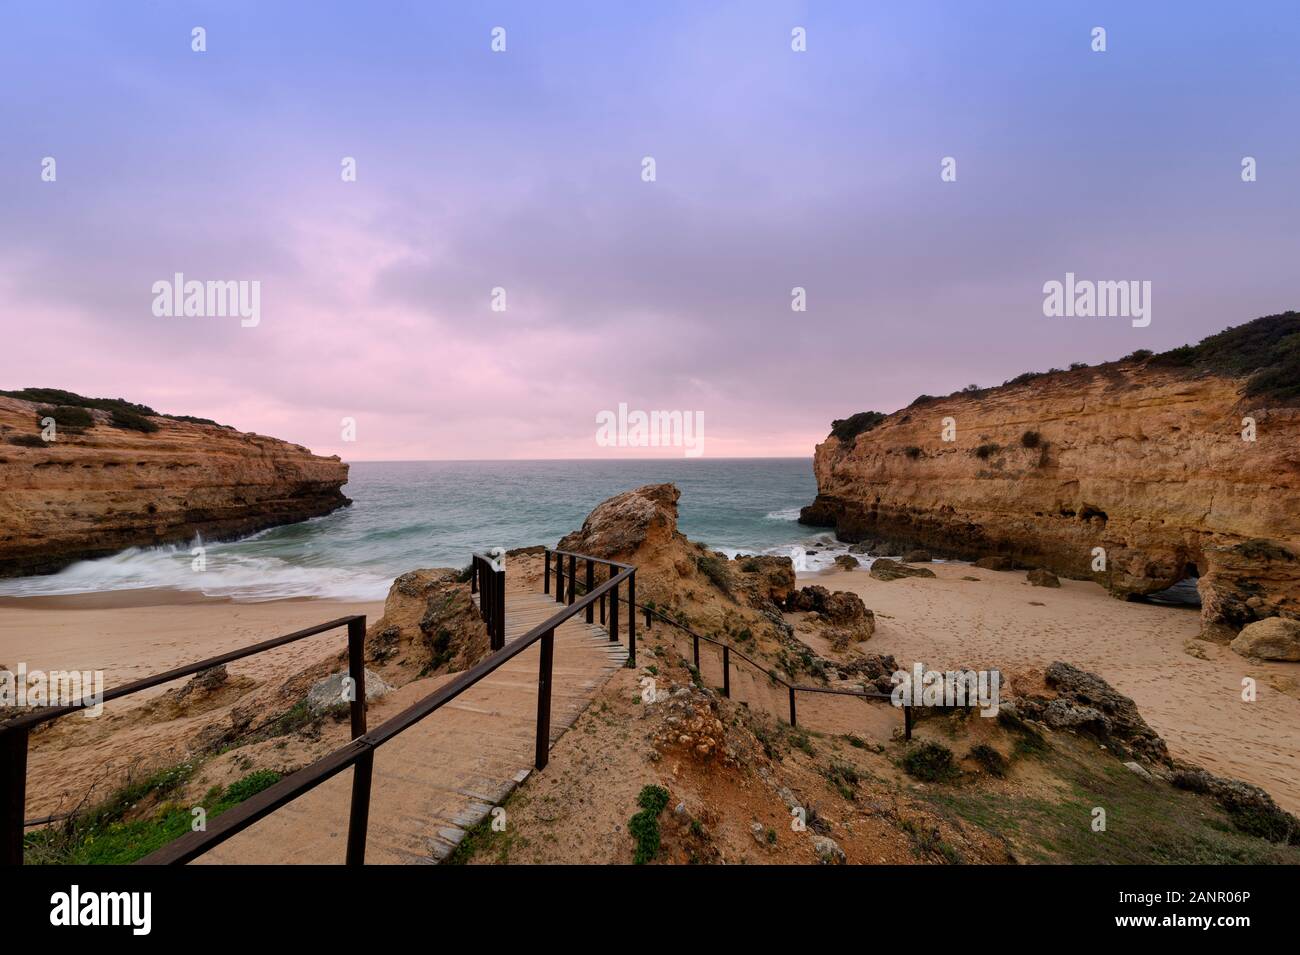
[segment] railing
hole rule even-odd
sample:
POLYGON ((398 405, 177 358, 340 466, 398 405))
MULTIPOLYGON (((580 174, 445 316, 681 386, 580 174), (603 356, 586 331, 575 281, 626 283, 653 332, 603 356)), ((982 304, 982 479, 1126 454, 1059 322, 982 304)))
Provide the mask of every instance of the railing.
POLYGON ((555 630, 563 623, 590 608, 627 580, 631 589, 635 568, 621 564, 622 569, 579 600, 573 600, 563 609, 376 728, 219 815, 209 823, 206 832, 190 832, 140 860, 140 864, 186 864, 349 767, 355 767, 349 823, 347 864, 363 864, 368 819, 370 792, 370 769, 376 749, 433 713, 534 644, 540 643, 536 738, 534 766, 541 771, 548 763, 552 675, 555 630), (357 786, 358 775, 364 769, 364 786, 357 786))
MULTIPOLYGON (((776 685, 784 686, 788 693, 789 724, 793 727, 797 726, 796 693, 814 693, 849 697, 893 703, 891 695, 878 691, 857 690, 792 683, 724 641, 698 633, 651 607, 635 603, 635 589, 630 589, 626 600, 629 605, 629 623, 634 626, 637 609, 644 613, 647 634, 652 630, 652 619, 657 619, 685 633, 693 639, 693 662, 696 672, 700 672, 700 641, 722 648, 723 684, 721 688, 724 697, 731 697, 730 677, 732 656, 748 664, 776 685)), ((914 719, 913 706, 902 705, 905 739, 911 740, 914 719)), ((561 560, 557 560, 556 569, 557 600, 561 599, 565 576, 561 560)), ((570 559, 567 577, 571 593, 576 584, 574 561, 570 559)), ((616 632, 619 599, 615 593, 612 611, 614 622, 610 633, 616 632)), ((547 550, 545 585, 549 593, 551 571, 549 556, 552 552, 547 550)), ((586 588, 591 587, 591 558, 582 558, 588 561, 586 588)), ((605 608, 602 598, 600 621, 604 622, 605 608)), ((635 658, 631 657, 630 665, 635 666, 635 658)), ((604 562, 620 566, 627 566, 611 562, 604 562)), ((566 552, 554 551, 558 555, 566 552)))
POLYGON ((499 553, 491 556, 474 552, 471 563, 471 593, 480 593, 479 609, 488 630, 491 650, 496 651, 505 646, 505 584, 504 555, 499 553))
MULTIPOLYGON (((349 674, 352 680, 353 697, 350 703, 351 731, 354 739, 366 733, 366 716, 363 654, 366 625, 365 615, 350 615, 145 678, 108 691, 94 701, 85 698, 67 705, 38 709, 0 723, 0 865, 19 865, 23 864, 23 835, 25 826, 27 756, 30 732, 37 726, 99 703, 105 703, 234 661, 346 626, 348 637, 349 674)), ((354 789, 359 785, 369 786, 370 766, 368 762, 354 778, 354 789)), ((52 817, 31 821, 32 826, 51 821, 52 817)), ((348 850, 350 856, 354 848, 350 830, 348 850)), ((364 818, 361 823, 364 834, 364 818)))
MULTIPOLYGON (((607 617, 606 591, 600 587, 599 614, 600 625, 608 627, 610 642, 619 640, 620 624, 618 583, 626 577, 629 606, 635 607, 635 568, 629 564, 556 549, 544 548, 544 593, 551 593, 552 569, 552 557, 554 557, 555 598, 557 603, 563 603, 574 604, 578 585, 576 577, 577 562, 581 560, 585 566, 584 593, 590 595, 595 587, 596 565, 607 567, 607 582, 614 585, 608 589, 609 604, 607 617), (567 578, 569 583, 566 591, 566 575, 564 565, 567 558, 568 565, 567 578)), ((636 624, 635 613, 628 614, 628 666, 636 666, 636 624)), ((596 605, 587 604, 585 621, 590 624, 595 622, 596 605)))

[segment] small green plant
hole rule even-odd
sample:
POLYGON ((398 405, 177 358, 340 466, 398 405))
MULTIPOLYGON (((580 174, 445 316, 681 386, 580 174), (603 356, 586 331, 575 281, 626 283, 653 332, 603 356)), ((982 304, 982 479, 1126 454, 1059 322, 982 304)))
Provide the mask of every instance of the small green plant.
POLYGON ((661 833, 658 817, 669 801, 669 793, 664 787, 656 785, 645 785, 637 796, 637 803, 640 809, 629 821, 629 831, 635 841, 634 864, 643 865, 653 860, 660 850, 661 844, 661 833))
POLYGON ((951 750, 942 744, 932 741, 923 741, 910 748, 902 758, 902 767, 910 775, 923 781, 932 782, 946 781, 955 777, 958 773, 951 750))
POLYGON ((984 742, 973 747, 970 751, 969 756, 982 766, 990 774, 1000 778, 1005 776, 1009 765, 1005 757, 993 747, 984 742))
POLYGON ((1000 450, 1000 446, 992 443, 987 443, 979 445, 974 451, 974 454, 982 460, 986 460, 1000 450))
POLYGON ((702 573, 719 589, 727 594, 731 594, 732 584, 730 570, 726 561, 712 554, 699 555, 696 559, 697 569, 702 573))
POLYGON ((39 435, 27 434, 20 434, 9 437, 8 442, 13 445, 32 448, 44 448, 49 446, 39 435))
POLYGON ((1038 447, 1041 442, 1041 436, 1038 431, 1028 430, 1021 435, 1021 443, 1023 447, 1030 449, 1038 447))
POLYGON ((910 459, 915 460, 920 458, 922 454, 922 449, 917 446, 909 446, 904 449, 905 455, 910 459))
POLYGON ((832 761, 829 767, 823 770, 823 774, 834 789, 844 798, 851 801, 856 800, 856 788, 860 780, 858 773, 852 766, 836 761, 832 761))

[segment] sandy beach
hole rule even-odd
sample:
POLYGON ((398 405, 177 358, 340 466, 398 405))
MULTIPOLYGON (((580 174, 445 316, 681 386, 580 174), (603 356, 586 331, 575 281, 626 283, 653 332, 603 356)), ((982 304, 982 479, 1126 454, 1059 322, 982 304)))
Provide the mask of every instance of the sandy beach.
POLYGON ((1288 811, 1300 810, 1300 663, 1252 663, 1222 646, 1195 640, 1206 660, 1188 654, 1183 646, 1201 630, 1197 611, 1115 600, 1094 583, 1062 580, 1060 589, 1030 586, 1023 572, 988 572, 963 563, 933 563, 936 579, 909 578, 886 582, 871 578, 865 569, 800 575, 800 583, 856 592, 876 615, 877 631, 865 650, 893 654, 902 666, 998 668, 1010 673, 1063 660, 1097 673, 1135 701, 1146 721, 1167 740, 1171 753, 1220 774, 1261 785, 1288 811), (1243 677, 1257 681, 1258 699, 1248 704, 1240 699, 1243 677))
MULTIPOLYGON (((1135 700, 1145 718, 1167 740, 1172 753, 1218 773, 1260 784, 1285 808, 1300 812, 1300 664, 1251 663, 1221 646, 1195 641, 1205 660, 1183 650, 1200 629, 1196 611, 1113 600, 1096 584, 1064 580, 1060 589, 1031 587, 1022 572, 990 572, 959 563, 934 563, 937 579, 874 580, 864 569, 801 575, 800 581, 858 593, 877 616, 877 633, 864 649, 895 655, 901 665, 999 667, 1010 674, 1064 660, 1096 672, 1135 700), (1258 682, 1258 700, 1241 702, 1241 680, 1248 675, 1258 682)), ((365 613, 372 621, 382 613, 382 604, 303 599, 248 603, 210 599, 170 590, 138 590, 93 595, 0 600, 0 665, 52 669, 101 669, 108 687, 350 613, 365 613)), ((294 667, 343 648, 343 634, 337 631, 230 665, 231 673, 261 680, 291 673, 294 667)), ((134 700, 109 706, 110 710, 138 705, 134 700)), ((105 756, 118 749, 102 740, 105 756)))

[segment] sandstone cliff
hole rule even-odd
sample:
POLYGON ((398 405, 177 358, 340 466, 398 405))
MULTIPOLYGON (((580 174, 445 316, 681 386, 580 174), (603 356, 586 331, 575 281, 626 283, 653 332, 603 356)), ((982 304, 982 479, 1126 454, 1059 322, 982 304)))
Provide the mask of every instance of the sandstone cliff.
POLYGON ((69 421, 52 442, 41 441, 39 419, 48 413, 49 405, 0 395, 0 577, 53 572, 77 560, 107 555, 125 548, 191 541, 199 533, 206 539, 227 538, 328 513, 351 502, 339 490, 347 482, 348 466, 336 458, 317 457, 301 446, 216 425, 124 410, 106 411, 91 407, 61 408, 58 418, 69 421))
POLYGON ((972 559, 991 554, 1005 555, 1021 566, 1042 566, 1069 577, 1096 579, 1118 596, 1152 593, 1190 576, 1198 576, 1204 619, 1214 637, 1275 614, 1300 618, 1300 411, 1294 405, 1300 386, 1300 314, 1267 317, 1162 355, 1140 353, 1106 365, 1022 376, 1000 387, 962 391, 941 399, 924 397, 892 415, 865 413, 836 424, 833 434, 815 450, 818 497, 800 516, 803 523, 833 527, 844 541, 876 540, 885 550, 924 545, 943 555, 972 559), (1244 439, 1245 417, 1254 420, 1254 441, 1244 439))

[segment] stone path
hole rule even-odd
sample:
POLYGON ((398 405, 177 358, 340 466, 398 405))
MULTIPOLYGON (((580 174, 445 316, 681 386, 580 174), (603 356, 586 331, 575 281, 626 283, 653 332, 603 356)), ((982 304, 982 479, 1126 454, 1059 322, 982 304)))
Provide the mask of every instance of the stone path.
MULTIPOLYGON (((375 750, 366 863, 435 863, 447 857, 469 828, 489 814, 533 770, 539 646, 534 645, 425 719, 375 750)), ((199 858, 200 863, 275 863, 340 864, 344 861, 352 777, 351 770, 339 774, 199 858)), ((611 642, 605 628, 586 624, 581 613, 557 629, 553 659, 551 744, 572 724, 613 672, 624 665, 628 654, 622 642, 611 642)), ((506 592, 506 640, 516 639, 560 609, 551 595, 506 592)), ((371 728, 428 694, 452 676, 414 681, 373 704, 368 719, 371 728)))

